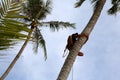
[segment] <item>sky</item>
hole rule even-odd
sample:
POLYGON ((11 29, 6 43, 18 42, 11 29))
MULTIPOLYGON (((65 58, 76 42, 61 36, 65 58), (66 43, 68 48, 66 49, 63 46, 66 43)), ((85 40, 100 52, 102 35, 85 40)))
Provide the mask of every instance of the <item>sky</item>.
MULTIPOLYGON (((74 8, 74 4, 77 0, 53 0, 52 8, 53 8, 52 12, 51 14, 47 16, 46 21, 56 21, 54 20, 63 21, 68 21, 76 24, 76 29, 61 29, 57 32, 53 32, 48 29, 50 28, 42 28, 41 30, 45 40, 46 40, 46 44, 48 56, 48 58, 45 62, 43 52, 41 48, 39 48, 38 54, 34 54, 32 48, 32 44, 30 41, 19 60, 17 62, 12 70, 6 78, 5 80, 56 80, 57 77, 62 67, 66 57, 64 58, 62 57, 63 53, 67 40, 68 36, 72 34, 77 32, 79 33, 83 30, 90 18, 92 14, 92 6, 89 1, 84 3, 80 8, 74 8)), ((111 16, 107 14, 107 11, 110 6, 110 0, 107 0, 107 2, 105 5, 101 15, 94 29, 89 38, 88 42, 82 47, 81 51, 85 53, 83 57, 77 57, 73 67, 73 80, 119 80, 120 78, 120 63, 120 57, 119 59, 120 53, 120 33, 120 26, 119 28, 120 22, 120 13, 115 16, 111 16)), ((4 51, 0 51, 1 54, 5 53, 10 54, 7 56, 2 56, 0 60, 0 75, 2 75, 16 54, 19 50, 23 42, 18 42, 20 43, 16 45, 14 49, 9 49, 4 51)), ((70 73, 68 80, 72 80, 72 74, 70 73)))

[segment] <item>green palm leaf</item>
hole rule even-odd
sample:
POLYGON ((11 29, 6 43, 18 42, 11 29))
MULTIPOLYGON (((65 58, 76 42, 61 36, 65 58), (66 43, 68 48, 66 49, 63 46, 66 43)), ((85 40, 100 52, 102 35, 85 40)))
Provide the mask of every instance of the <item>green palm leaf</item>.
POLYGON ((47 17, 45 16, 51 12, 51 0, 47 0, 47 2, 45 2, 42 0, 27 0, 27 4, 24 4, 24 12, 28 17, 30 19, 26 19, 32 21, 33 19, 37 19, 41 20, 47 17))
POLYGON ((112 0, 111 5, 112 3, 112 7, 108 10, 108 14, 112 15, 117 13, 120 9, 120 0, 112 0))
POLYGON ((40 43, 44 51, 45 55, 45 59, 47 58, 47 54, 46 50, 45 41, 39 29, 41 27, 45 27, 45 26, 50 28, 52 31, 56 31, 57 29, 57 31, 61 28, 75 28, 74 24, 68 22, 56 21, 42 22, 38 22, 41 20, 45 18, 46 18, 47 14, 50 14, 51 10, 51 0, 46 0, 46 2, 43 0, 27 0, 27 2, 28 3, 24 4, 24 9, 23 7, 24 11, 24 14, 28 16, 28 18, 25 18, 25 20, 30 22, 32 23, 31 26, 33 26, 35 28, 33 32, 33 37, 32 35, 34 46, 34 50, 36 53, 39 45, 40 43))
POLYGON ((67 22, 59 21, 51 21, 47 22, 42 22, 38 23, 41 25, 45 25, 45 26, 50 28, 52 31, 56 31, 57 29, 57 31, 61 28, 71 28, 75 29, 75 25, 76 24, 67 22))
POLYGON ((35 28, 34 29, 33 36, 33 40, 32 38, 34 45, 34 51, 37 52, 38 51, 38 47, 39 45, 43 48, 44 52, 45 61, 47 58, 47 53, 46 48, 45 41, 39 29, 37 27, 35 28))
POLYGON ((80 0, 75 3, 75 8, 80 7, 83 3, 85 0, 80 0))
POLYGON ((23 31, 28 32, 29 30, 26 26, 26 24, 21 22, 20 20, 19 22, 19 19, 24 18, 26 18, 26 16, 20 15, 20 13, 22 9, 21 4, 22 6, 23 1, 17 2, 13 0, 1 0, 0 5, 0 43, 1 41, 0 49, 5 49, 9 47, 7 46, 14 45, 10 43, 14 43, 15 38, 17 40, 24 39, 26 36, 27 35, 20 32, 23 31), (2 41, 4 38, 4 43, 2 43, 2 41))

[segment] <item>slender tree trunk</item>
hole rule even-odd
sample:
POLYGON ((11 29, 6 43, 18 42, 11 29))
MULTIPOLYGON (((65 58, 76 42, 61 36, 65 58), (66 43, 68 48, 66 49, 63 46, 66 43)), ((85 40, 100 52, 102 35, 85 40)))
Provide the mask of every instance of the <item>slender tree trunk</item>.
MULTIPOLYGON (((84 42, 85 42, 87 38, 85 36, 81 36, 83 37, 80 37, 78 41, 77 41, 73 47, 73 48, 70 52, 67 58, 66 59, 64 64, 58 76, 57 80, 67 80, 69 74, 73 65, 76 58, 80 49, 81 49, 84 44, 84 42)), ((106 1, 107 0, 99 0, 99 3, 96 8, 91 18, 85 28, 82 32, 81 34, 85 34, 90 35, 90 34, 94 27, 100 15, 104 5, 106 1)))
POLYGON ((13 67, 15 64, 17 60, 18 60, 26 46, 30 38, 33 31, 33 28, 31 28, 30 32, 29 32, 26 40, 23 45, 14 59, 9 66, 5 72, 1 77, 0 80, 4 80, 13 67))

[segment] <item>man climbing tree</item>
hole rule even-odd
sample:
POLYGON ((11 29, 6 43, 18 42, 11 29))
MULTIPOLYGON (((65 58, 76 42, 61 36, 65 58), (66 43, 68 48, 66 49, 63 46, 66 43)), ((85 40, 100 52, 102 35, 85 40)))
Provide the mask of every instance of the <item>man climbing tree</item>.
MULTIPOLYGON (((65 56, 65 53, 68 48, 69 51, 72 50, 73 47, 76 42, 79 38, 83 36, 87 38, 84 44, 86 43, 88 39, 88 35, 86 34, 81 34, 75 33, 73 34, 68 37, 67 44, 64 51, 64 55, 62 56, 65 56)), ((82 52, 78 52, 78 56, 83 56, 84 54, 82 52)))
MULTIPOLYGON (((69 54, 66 60, 65 61, 65 62, 58 76, 57 80, 67 80, 68 76, 70 72, 74 62, 77 56, 79 51, 82 47, 86 41, 87 39, 87 37, 83 36, 79 38, 78 39, 72 49, 73 50, 70 50, 69 54)), ((88 36, 89 36, 93 29, 100 15, 104 5, 106 1, 107 0, 92 0, 93 3, 95 3, 95 8, 93 9, 95 9, 93 14, 87 25, 84 30, 83 30, 81 34, 88 34, 88 36)), ((85 0, 80 0, 77 5, 76 7, 80 6, 85 0)))

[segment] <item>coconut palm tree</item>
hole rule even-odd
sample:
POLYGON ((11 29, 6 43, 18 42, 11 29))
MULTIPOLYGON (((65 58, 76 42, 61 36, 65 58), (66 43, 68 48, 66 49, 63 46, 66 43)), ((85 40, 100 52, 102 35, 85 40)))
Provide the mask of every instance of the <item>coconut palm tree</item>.
POLYGON ((33 34, 32 38, 33 42, 35 42, 36 47, 35 49, 35 53, 37 50, 38 44, 41 44, 44 50, 45 55, 45 59, 47 58, 46 54, 45 41, 43 38, 43 37, 40 30, 38 30, 42 27, 48 27, 53 30, 53 31, 58 30, 61 28, 69 28, 67 27, 75 28, 74 25, 75 24, 71 24, 68 22, 63 22, 55 21, 43 22, 42 20, 46 18, 47 14, 50 14, 51 10, 51 1, 49 0, 47 0, 45 3, 44 0, 29 0, 26 2, 28 3, 23 5, 24 7, 24 14, 28 16, 29 17, 24 19, 29 22, 31 27, 32 30, 33 28, 33 34))
MULTIPOLYGON (((77 56, 79 51, 82 47, 86 41, 87 39, 87 37, 83 36, 81 36, 78 40, 77 42, 76 40, 75 46, 74 44, 73 48, 69 53, 68 57, 67 57, 63 66, 58 76, 57 80, 67 80, 67 78, 70 72, 74 62, 77 56)), ((85 34, 89 36, 95 25, 100 15, 104 5, 106 1, 107 0, 91 0, 92 2, 92 4, 93 2, 95 6, 94 7, 94 12, 91 18, 85 28, 82 32, 81 34, 85 34)), ((80 1, 76 3, 76 7, 80 6, 85 0, 78 0, 80 1)))
MULTIPOLYGON (((23 33, 28 32, 29 32, 29 28, 26 27, 28 26, 24 23, 20 21, 19 20, 19 19, 26 18, 26 16, 24 16, 20 14, 19 14, 22 10, 21 4, 25 1, 18 2, 14 2, 14 0, 1 0, 0 5, 0 50, 4 50, 9 48, 13 46, 13 45, 17 43, 18 40, 24 40, 27 36, 27 35, 23 33)), ((2 79, 0 78, 0 80, 4 80, 2 79)))
MULTIPOLYGON (((66 60, 65 61, 65 62, 61 70, 57 79, 58 80, 67 80, 67 78, 69 74, 74 62, 79 51, 82 47, 83 46, 85 41, 86 41, 87 38, 84 36, 82 37, 79 38, 79 39, 75 44, 73 48, 70 52, 66 60)), ((91 1, 94 5, 94 12, 91 18, 88 23, 84 29, 81 33, 82 34, 87 34, 89 36, 93 29, 100 15, 104 5, 106 1, 107 0, 91 0, 91 1)), ((108 10, 108 14, 112 15, 115 14, 115 16, 120 9, 120 0, 111 0, 112 7, 108 10)), ((76 8, 81 6, 84 2, 86 0, 79 0, 75 5, 76 8)))
MULTIPOLYGON (((23 9, 24 12, 22 14, 26 15, 28 17, 23 18, 26 20, 24 21, 28 21, 25 23, 31 23, 29 24, 30 28, 29 33, 28 32, 27 38, 21 48, 16 56, 8 68, 5 72, 1 77, 0 80, 4 80, 5 78, 8 74, 12 68, 15 64, 17 60, 18 60, 27 44, 29 40, 33 40, 31 41, 35 42, 35 50, 36 52, 39 44, 43 47, 45 58, 46 61, 47 57, 47 53, 45 43, 45 41, 40 30, 38 30, 42 27, 48 27, 54 31, 59 30, 61 28, 76 28, 73 26, 75 25, 68 22, 56 21, 42 22, 42 20, 46 18, 47 14, 50 14, 51 10, 51 1, 49 0, 43 1, 45 0, 27 0, 25 4, 21 5, 24 6, 23 9)), ((19 2, 18 0, 17 2, 19 2)))

